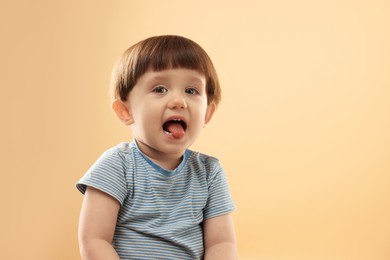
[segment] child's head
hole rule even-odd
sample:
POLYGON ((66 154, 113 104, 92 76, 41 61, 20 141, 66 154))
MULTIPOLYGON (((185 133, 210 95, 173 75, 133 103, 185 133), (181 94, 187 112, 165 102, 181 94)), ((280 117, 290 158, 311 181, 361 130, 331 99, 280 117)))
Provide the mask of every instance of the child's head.
POLYGON ((116 65, 113 71, 111 85, 114 99, 123 101, 127 100, 129 94, 135 85, 138 79, 148 70, 157 71, 161 71, 167 69, 173 69, 182 68, 195 70, 204 75, 206 79, 207 104, 213 103, 217 105, 221 98, 221 92, 217 74, 211 60, 207 54, 198 44, 191 40, 180 36, 167 35, 165 36, 157 36, 146 39, 134 45, 125 51, 121 58, 116 65))

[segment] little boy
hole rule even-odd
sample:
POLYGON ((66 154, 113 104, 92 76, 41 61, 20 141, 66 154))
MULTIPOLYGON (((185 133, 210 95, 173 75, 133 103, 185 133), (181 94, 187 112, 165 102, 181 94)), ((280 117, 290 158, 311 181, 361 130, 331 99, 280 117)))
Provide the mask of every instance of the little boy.
POLYGON ((210 121, 220 99, 220 88, 216 72, 210 59, 204 50, 196 43, 186 38, 178 36, 157 36, 141 41, 128 49, 114 68, 112 78, 113 102, 112 107, 120 121, 132 128, 134 141, 127 143, 123 143, 106 151, 77 183, 77 188, 85 195, 81 211, 79 226, 79 237, 80 251, 83 259, 233 259, 237 258, 235 233, 231 213, 234 209, 224 172, 217 159, 188 149, 199 135, 203 127, 210 121))

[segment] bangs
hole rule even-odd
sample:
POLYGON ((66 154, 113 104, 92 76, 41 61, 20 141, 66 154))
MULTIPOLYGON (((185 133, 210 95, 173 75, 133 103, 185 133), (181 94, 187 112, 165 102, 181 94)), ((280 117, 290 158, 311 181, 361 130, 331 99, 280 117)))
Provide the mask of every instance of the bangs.
POLYGON ((188 39, 178 36, 171 36, 169 37, 153 37, 145 41, 139 52, 138 67, 134 68, 138 75, 145 73, 149 69, 156 71, 162 71, 160 70, 183 68, 195 70, 207 75, 207 64, 209 61, 209 57, 198 44, 188 39))

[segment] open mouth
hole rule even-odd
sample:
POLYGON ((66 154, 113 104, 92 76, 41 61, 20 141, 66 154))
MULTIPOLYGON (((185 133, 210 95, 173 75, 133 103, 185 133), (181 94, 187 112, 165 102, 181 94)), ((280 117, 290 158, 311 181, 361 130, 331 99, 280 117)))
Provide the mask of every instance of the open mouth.
POLYGON ((168 135, 170 135, 174 137, 175 138, 180 138, 184 136, 187 128, 187 126, 186 122, 181 119, 170 119, 172 120, 167 120, 163 125, 162 127, 164 132, 168 135))

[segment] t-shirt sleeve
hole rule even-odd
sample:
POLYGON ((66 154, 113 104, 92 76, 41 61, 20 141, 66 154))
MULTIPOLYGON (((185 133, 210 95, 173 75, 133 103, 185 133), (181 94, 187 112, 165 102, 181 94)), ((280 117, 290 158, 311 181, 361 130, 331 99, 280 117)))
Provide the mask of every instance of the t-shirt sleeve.
POLYGON ((88 186, 92 187, 104 192, 118 200, 122 206, 124 201, 127 196, 128 191, 126 181, 126 166, 125 161, 122 154, 118 150, 114 149, 111 149, 102 154, 102 155, 91 167, 85 174, 77 183, 76 186, 79 191, 84 194, 88 186))
POLYGON ((204 219, 210 218, 225 214, 235 210, 235 206, 232 200, 230 193, 226 176, 224 170, 218 162, 212 172, 209 176, 208 187, 208 199, 206 207, 204 209, 204 219))

